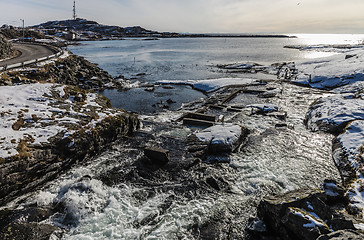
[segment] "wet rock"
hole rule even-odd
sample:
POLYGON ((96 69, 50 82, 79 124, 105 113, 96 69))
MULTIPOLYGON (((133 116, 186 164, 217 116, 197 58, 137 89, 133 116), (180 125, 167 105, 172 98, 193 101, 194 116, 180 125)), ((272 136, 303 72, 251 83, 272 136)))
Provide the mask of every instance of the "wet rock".
POLYGON ((177 103, 171 99, 169 99, 166 101, 169 105, 170 104, 177 103))
POLYGON ((261 98, 271 98, 275 97, 283 91, 280 89, 272 89, 274 90, 269 90, 259 94, 258 96, 261 98))
POLYGON ((267 228, 264 222, 262 221, 258 218, 252 218, 254 219, 249 219, 247 227, 247 230, 251 232, 257 232, 262 233, 266 232, 267 228))
POLYGON ((156 164, 161 165, 163 165, 169 162, 170 158, 169 151, 164 149, 153 147, 145 147, 144 149, 144 153, 150 160, 156 164))
MULTIPOLYGON (((283 239, 301 239, 300 236, 296 232, 300 226, 296 224, 299 221, 304 221, 305 217, 301 218, 296 217, 294 213, 294 209, 299 209, 308 213, 313 211, 318 218, 325 219, 331 219, 332 214, 328 206, 324 202, 326 199, 326 195, 321 190, 315 190, 303 189, 301 190, 293 191, 288 193, 264 198, 258 206, 258 217, 263 220, 267 227, 267 228, 273 235, 278 236, 283 239)), ((321 234, 320 229, 317 236, 321 234)), ((301 232, 306 229, 300 229, 301 232)))
POLYGON ((24 223, 14 222, 16 223, 11 223, 3 230, 5 231, 0 232, 0 238, 4 240, 46 240, 50 239, 50 238, 55 231, 59 230, 58 228, 52 225, 39 223, 24 223))
POLYGON ((275 128, 286 128, 289 126, 285 123, 277 123, 276 125, 275 123, 275 128))
POLYGON ((204 114, 200 113, 196 113, 190 112, 186 114, 185 114, 181 117, 182 119, 186 118, 191 119, 201 120, 211 122, 215 122, 216 118, 216 116, 212 115, 204 114))
POLYGON ((19 240, 26 239, 32 240, 41 239, 48 239, 54 232, 60 229, 56 227, 48 224, 38 223, 44 220, 49 218, 53 213, 50 209, 42 208, 30 207, 28 208, 19 210, 5 209, 0 211, 0 239, 15 239, 19 240))
POLYGON ((344 188, 340 185, 334 180, 325 180, 323 185, 323 189, 327 197, 327 202, 330 204, 335 204, 339 202, 341 203, 344 202, 344 203, 348 201, 347 200, 344 196, 345 192, 344 188))
POLYGON ((344 196, 344 188, 332 180, 325 180, 323 187, 323 191, 319 190, 301 189, 283 194, 267 197, 262 200, 258 207, 258 217, 267 225, 267 232, 262 232, 247 229, 250 233, 251 239, 260 239, 266 236, 273 236, 282 239, 315 239, 324 234, 329 234, 331 230, 337 231, 342 230, 355 229, 354 224, 362 222, 353 216, 348 214, 346 211, 348 201, 344 196))
POLYGON ((340 173, 340 175, 342 179, 343 185, 346 185, 350 183, 356 176, 355 170, 349 160, 347 155, 342 146, 337 138, 333 139, 332 149, 332 153, 334 162, 340 173))
POLYGON ((216 123, 209 121, 196 119, 188 118, 184 118, 183 120, 183 124, 187 125, 196 126, 205 126, 209 127, 214 125, 216 123))
POLYGON ((20 195, 34 190, 48 181, 53 179, 63 171, 68 169, 77 162, 81 162, 89 157, 105 148, 108 144, 116 140, 118 137, 130 135, 140 127, 140 122, 136 115, 124 113, 113 117, 107 117, 99 123, 90 131, 81 130, 77 131, 71 136, 64 138, 62 132, 51 139, 49 144, 29 146, 25 144, 21 149, 22 153, 8 161, 0 165, 0 204, 2 205, 20 195))
POLYGON ((323 235, 316 239, 319 240, 359 240, 364 239, 364 234, 358 232, 353 230, 341 230, 332 233, 323 235))
POLYGON ((206 178, 206 183, 216 190, 219 191, 220 189, 218 182, 214 177, 210 177, 206 178))
POLYGON ((345 59, 349 59, 354 57, 357 55, 355 54, 347 54, 345 57, 345 59))
POLYGON ((312 215, 306 211, 302 209, 291 207, 289 207, 286 213, 286 215, 282 218, 282 222, 284 226, 288 231, 290 235, 296 235, 297 239, 301 239, 308 240, 315 239, 323 234, 331 233, 329 228, 324 221, 312 215))
POLYGON ((243 109, 233 106, 231 106, 227 108, 227 111, 236 112, 241 112, 242 110, 243 109))
POLYGON ((169 86, 163 85, 162 87, 163 89, 167 89, 170 90, 175 88, 171 86, 169 86))
POLYGON ((153 87, 147 87, 149 88, 145 88, 144 91, 150 92, 154 92, 155 90, 155 88, 153 87))

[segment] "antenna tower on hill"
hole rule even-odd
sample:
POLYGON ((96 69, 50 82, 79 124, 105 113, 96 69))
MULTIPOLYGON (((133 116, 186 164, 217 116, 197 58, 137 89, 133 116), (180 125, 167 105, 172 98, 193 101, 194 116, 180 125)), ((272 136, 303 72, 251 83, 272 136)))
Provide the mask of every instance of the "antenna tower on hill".
POLYGON ((74 1, 73 8, 73 20, 76 20, 77 15, 76 14, 76 1, 74 1))

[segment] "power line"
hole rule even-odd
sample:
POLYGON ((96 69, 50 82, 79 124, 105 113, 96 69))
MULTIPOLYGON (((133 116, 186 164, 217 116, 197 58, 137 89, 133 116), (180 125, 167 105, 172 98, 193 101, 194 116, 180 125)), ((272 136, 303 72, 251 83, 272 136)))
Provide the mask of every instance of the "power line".
POLYGON ((76 1, 74 1, 73 8, 73 20, 76 20, 77 17, 76 12, 76 1))

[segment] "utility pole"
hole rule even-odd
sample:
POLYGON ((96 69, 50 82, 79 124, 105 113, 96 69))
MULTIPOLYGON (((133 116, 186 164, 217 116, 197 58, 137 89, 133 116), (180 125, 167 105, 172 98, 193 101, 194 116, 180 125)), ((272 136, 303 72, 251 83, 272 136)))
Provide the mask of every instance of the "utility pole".
POLYGON ((24 43, 25 38, 25 34, 24 25, 24 19, 20 19, 22 22, 22 29, 23 35, 22 33, 23 36, 22 40, 24 43))
POLYGON ((73 20, 76 20, 77 15, 76 14, 76 1, 74 1, 73 10, 73 20))

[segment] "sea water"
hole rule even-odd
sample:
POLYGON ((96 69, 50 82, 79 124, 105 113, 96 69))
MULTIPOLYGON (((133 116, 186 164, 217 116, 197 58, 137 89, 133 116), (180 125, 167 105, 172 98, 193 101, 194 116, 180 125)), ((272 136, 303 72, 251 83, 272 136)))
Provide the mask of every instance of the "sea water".
MULTIPOLYGON (((250 141, 241 151, 230 156, 230 162, 222 165, 224 178, 230 180, 231 192, 212 192, 208 194, 197 194, 192 197, 179 196, 173 191, 165 191, 157 186, 148 186, 137 184, 119 183, 108 187, 96 177, 102 173, 119 166, 125 166, 141 156, 142 152, 122 144, 116 145, 92 159, 87 165, 75 167, 37 193, 29 200, 41 206, 57 202, 63 203, 67 216, 55 216, 49 221, 71 230, 62 237, 68 239, 195 239, 199 237, 192 229, 203 226, 212 218, 228 212, 236 214, 230 218, 233 229, 242 233, 249 217, 254 216, 258 202, 264 196, 275 193, 280 193, 304 187, 318 188, 325 178, 340 179, 331 157, 331 136, 327 134, 308 132, 303 124, 304 115, 309 103, 320 97, 322 93, 287 84, 284 93, 277 103, 289 114, 288 124, 295 127, 282 130, 271 130, 264 117, 259 116, 237 115, 235 120, 248 127, 252 135, 250 141), (147 195, 152 188, 155 194, 142 199, 136 197, 136 193, 147 195), (177 199, 171 202, 168 208, 164 210, 159 206, 172 199, 177 199)), ((114 75, 135 76, 139 73, 147 73, 142 79, 134 80, 151 83, 161 80, 205 79, 221 77, 226 77, 227 73, 216 71, 215 65, 250 61, 261 63, 289 61, 306 58, 307 54, 296 50, 282 48, 286 45, 301 45, 303 40, 297 39, 163 39, 155 41, 130 40, 106 42, 89 42, 71 48, 76 53, 84 56, 90 61, 99 63, 101 67, 114 75)), ((164 181, 163 185, 180 185, 180 182, 164 181)), ((153 132, 157 137, 164 133, 146 128, 143 130, 153 132)), ((185 135, 188 130, 181 128, 181 134, 185 135)), ((182 101, 192 100, 194 96, 190 96, 182 101)))
MULTIPOLYGON (((202 93, 193 90, 187 86, 180 86, 168 92, 164 88, 156 86, 151 92, 146 88, 140 88, 140 86, 146 86, 162 80, 195 80, 233 77, 241 77, 241 73, 233 73, 225 71, 217 66, 229 64, 251 62, 266 65, 278 62, 287 62, 333 55, 335 51, 329 51, 324 46, 342 44, 346 45, 362 43, 364 35, 301 34, 297 37, 285 38, 163 38, 158 40, 130 39, 111 41, 97 41, 83 42, 79 45, 72 46, 68 49, 77 54, 83 56, 88 60, 95 63, 115 77, 122 75, 125 79, 130 79, 133 89, 129 91, 105 90, 102 94, 109 98, 113 106, 130 111, 142 113, 151 113, 160 111, 157 105, 170 99, 173 103, 167 105, 173 110, 177 109, 184 103, 204 97, 202 93), (302 51, 284 46, 298 47, 303 46, 322 46, 310 50, 302 51)), ((273 77, 260 74, 245 74, 244 77, 248 77, 264 79, 273 77)))

